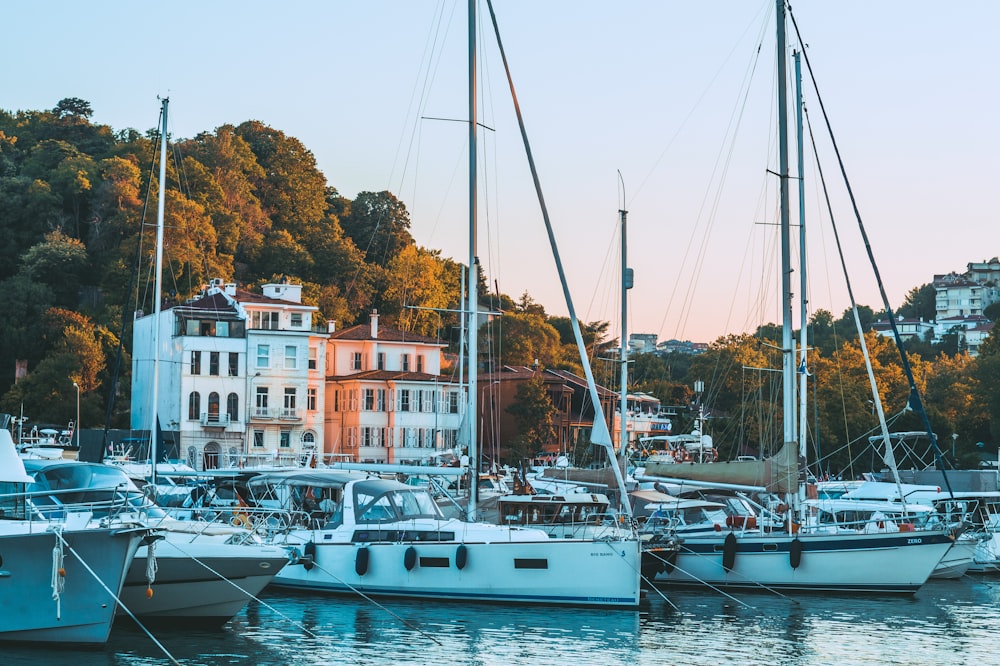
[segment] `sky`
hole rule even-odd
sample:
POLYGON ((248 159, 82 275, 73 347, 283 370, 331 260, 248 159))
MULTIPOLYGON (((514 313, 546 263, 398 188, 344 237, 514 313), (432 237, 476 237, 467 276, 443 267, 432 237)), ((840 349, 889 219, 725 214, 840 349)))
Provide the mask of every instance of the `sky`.
MULTIPOLYGON (((704 342, 780 320, 774 271, 776 215, 775 44, 772 0, 633 1, 497 0, 494 8, 575 311, 583 321, 609 320, 614 336, 620 334, 620 209, 627 209, 627 252, 635 283, 627 300, 627 331, 704 342)), ((65 97, 89 100, 97 123, 146 131, 157 124, 158 96, 170 96, 170 134, 181 139, 254 118, 299 139, 313 154, 329 185, 351 199, 362 191, 391 191, 407 205, 415 242, 464 263, 468 260, 468 47, 466 0, 236 1, 150 3, 50 1, 5 6, 5 37, 0 42, 0 107, 8 111, 49 109, 65 97)), ((1000 126, 995 122, 1000 92, 1000 2, 973 0, 956 5, 926 0, 796 0, 792 7, 891 307, 897 308, 911 289, 1000 254, 1000 227, 994 195, 1000 171, 1000 126)), ((552 315, 567 313, 484 0, 479 35, 479 190, 477 251, 491 285, 516 299, 526 292, 552 315)), ((813 158, 804 168, 809 312, 824 308, 839 317, 850 304, 813 158)), ((857 225, 839 179, 816 94, 808 85, 804 100, 819 148, 855 297, 860 304, 883 309, 857 225)), ((802 48, 789 24, 789 47, 802 48)))

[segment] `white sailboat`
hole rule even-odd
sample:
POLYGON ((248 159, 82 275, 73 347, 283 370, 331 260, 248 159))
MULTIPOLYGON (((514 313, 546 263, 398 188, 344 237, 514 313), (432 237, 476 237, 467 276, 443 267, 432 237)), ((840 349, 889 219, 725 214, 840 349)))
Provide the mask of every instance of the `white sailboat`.
POLYGON ((785 493, 792 508, 786 512, 784 528, 766 530, 764 521, 738 516, 708 533, 677 531, 683 542, 675 560, 664 562, 655 580, 660 583, 737 588, 854 592, 913 593, 925 582, 953 543, 945 528, 922 525, 913 515, 880 531, 869 531, 862 526, 806 519, 806 513, 796 508, 802 506, 800 468, 805 455, 796 417, 797 362, 792 320, 790 225, 788 184, 785 16, 784 0, 776 0, 778 75, 779 164, 781 206, 781 261, 784 443, 780 452, 768 460, 740 462, 647 466, 646 478, 669 471, 670 481, 750 492, 785 493))
MULTIPOLYGON (((476 522, 477 483, 471 484, 466 521, 445 519, 427 489, 336 470, 312 470, 307 472, 267 475, 250 483, 278 489, 276 495, 291 495, 294 487, 318 489, 337 505, 319 527, 298 527, 282 537, 284 543, 296 546, 304 554, 305 566, 286 567, 274 580, 275 585, 308 590, 444 600, 464 600, 635 608, 640 599, 640 556, 638 538, 629 530, 602 538, 580 537, 553 539, 543 530, 476 522)), ((471 477, 476 479, 478 454, 475 426, 477 409, 477 341, 476 158, 476 0, 468 0, 469 57, 469 219, 468 306, 464 318, 467 327, 468 401, 466 417, 471 477)), ((605 435, 608 426, 600 419, 605 435)))

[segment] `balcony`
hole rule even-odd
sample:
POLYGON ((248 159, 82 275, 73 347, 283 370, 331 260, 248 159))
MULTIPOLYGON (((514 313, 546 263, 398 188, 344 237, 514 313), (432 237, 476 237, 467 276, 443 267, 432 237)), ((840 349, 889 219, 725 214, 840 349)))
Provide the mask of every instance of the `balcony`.
POLYGON ((282 408, 279 412, 278 418, 283 421, 302 421, 302 415, 300 410, 293 408, 282 408))
POLYGON ((231 422, 230 418, 228 414, 205 413, 201 413, 200 418, 200 424, 206 428, 218 428, 223 429, 229 426, 231 422))

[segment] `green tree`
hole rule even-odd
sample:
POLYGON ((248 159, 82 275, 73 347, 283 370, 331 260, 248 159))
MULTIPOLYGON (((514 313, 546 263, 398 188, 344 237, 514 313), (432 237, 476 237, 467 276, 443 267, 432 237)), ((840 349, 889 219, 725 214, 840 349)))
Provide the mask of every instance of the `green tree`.
POLYGON ((921 286, 912 288, 908 293, 903 302, 896 311, 896 315, 907 318, 917 318, 932 322, 936 317, 936 290, 932 282, 921 286))
POLYGON ((78 291, 83 277, 87 272, 89 264, 86 247, 80 240, 66 236, 57 230, 47 235, 43 243, 33 246, 24 255, 21 271, 27 277, 36 282, 46 284, 51 288, 56 304, 66 307, 76 307, 78 303, 78 291))
POLYGON ((514 401, 508 406, 506 411, 515 417, 518 433, 511 443, 506 463, 514 465, 542 450, 555 439, 556 431, 552 420, 557 411, 546 389, 545 384, 541 377, 534 377, 518 384, 514 401))
POLYGON ((341 220, 342 228, 347 235, 364 254, 366 261, 387 267, 390 262, 403 248, 415 244, 410 232, 410 223, 409 214, 404 204, 388 191, 378 192, 361 192, 352 203, 349 211, 341 220))

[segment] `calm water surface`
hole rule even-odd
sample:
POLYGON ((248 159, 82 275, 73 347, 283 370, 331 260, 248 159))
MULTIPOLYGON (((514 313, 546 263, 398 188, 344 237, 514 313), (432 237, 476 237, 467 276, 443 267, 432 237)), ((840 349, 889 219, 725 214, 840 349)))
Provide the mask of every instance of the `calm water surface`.
MULTIPOLYGON (((218 632, 159 630, 153 633, 170 655, 184 666, 226 664, 373 664, 578 665, 585 664, 775 664, 790 665, 851 664, 971 664, 982 666, 998 662, 996 640, 1000 633, 1000 578, 967 577, 957 581, 930 581, 914 597, 890 598, 810 595, 787 597, 761 593, 727 596, 704 590, 667 590, 668 602, 651 592, 638 612, 390 601, 371 602, 349 598, 268 592, 218 632)), ((116 627, 106 648, 84 652, 25 647, 0 647, 1 663, 62 666, 171 664, 157 645, 138 628, 116 627)))

